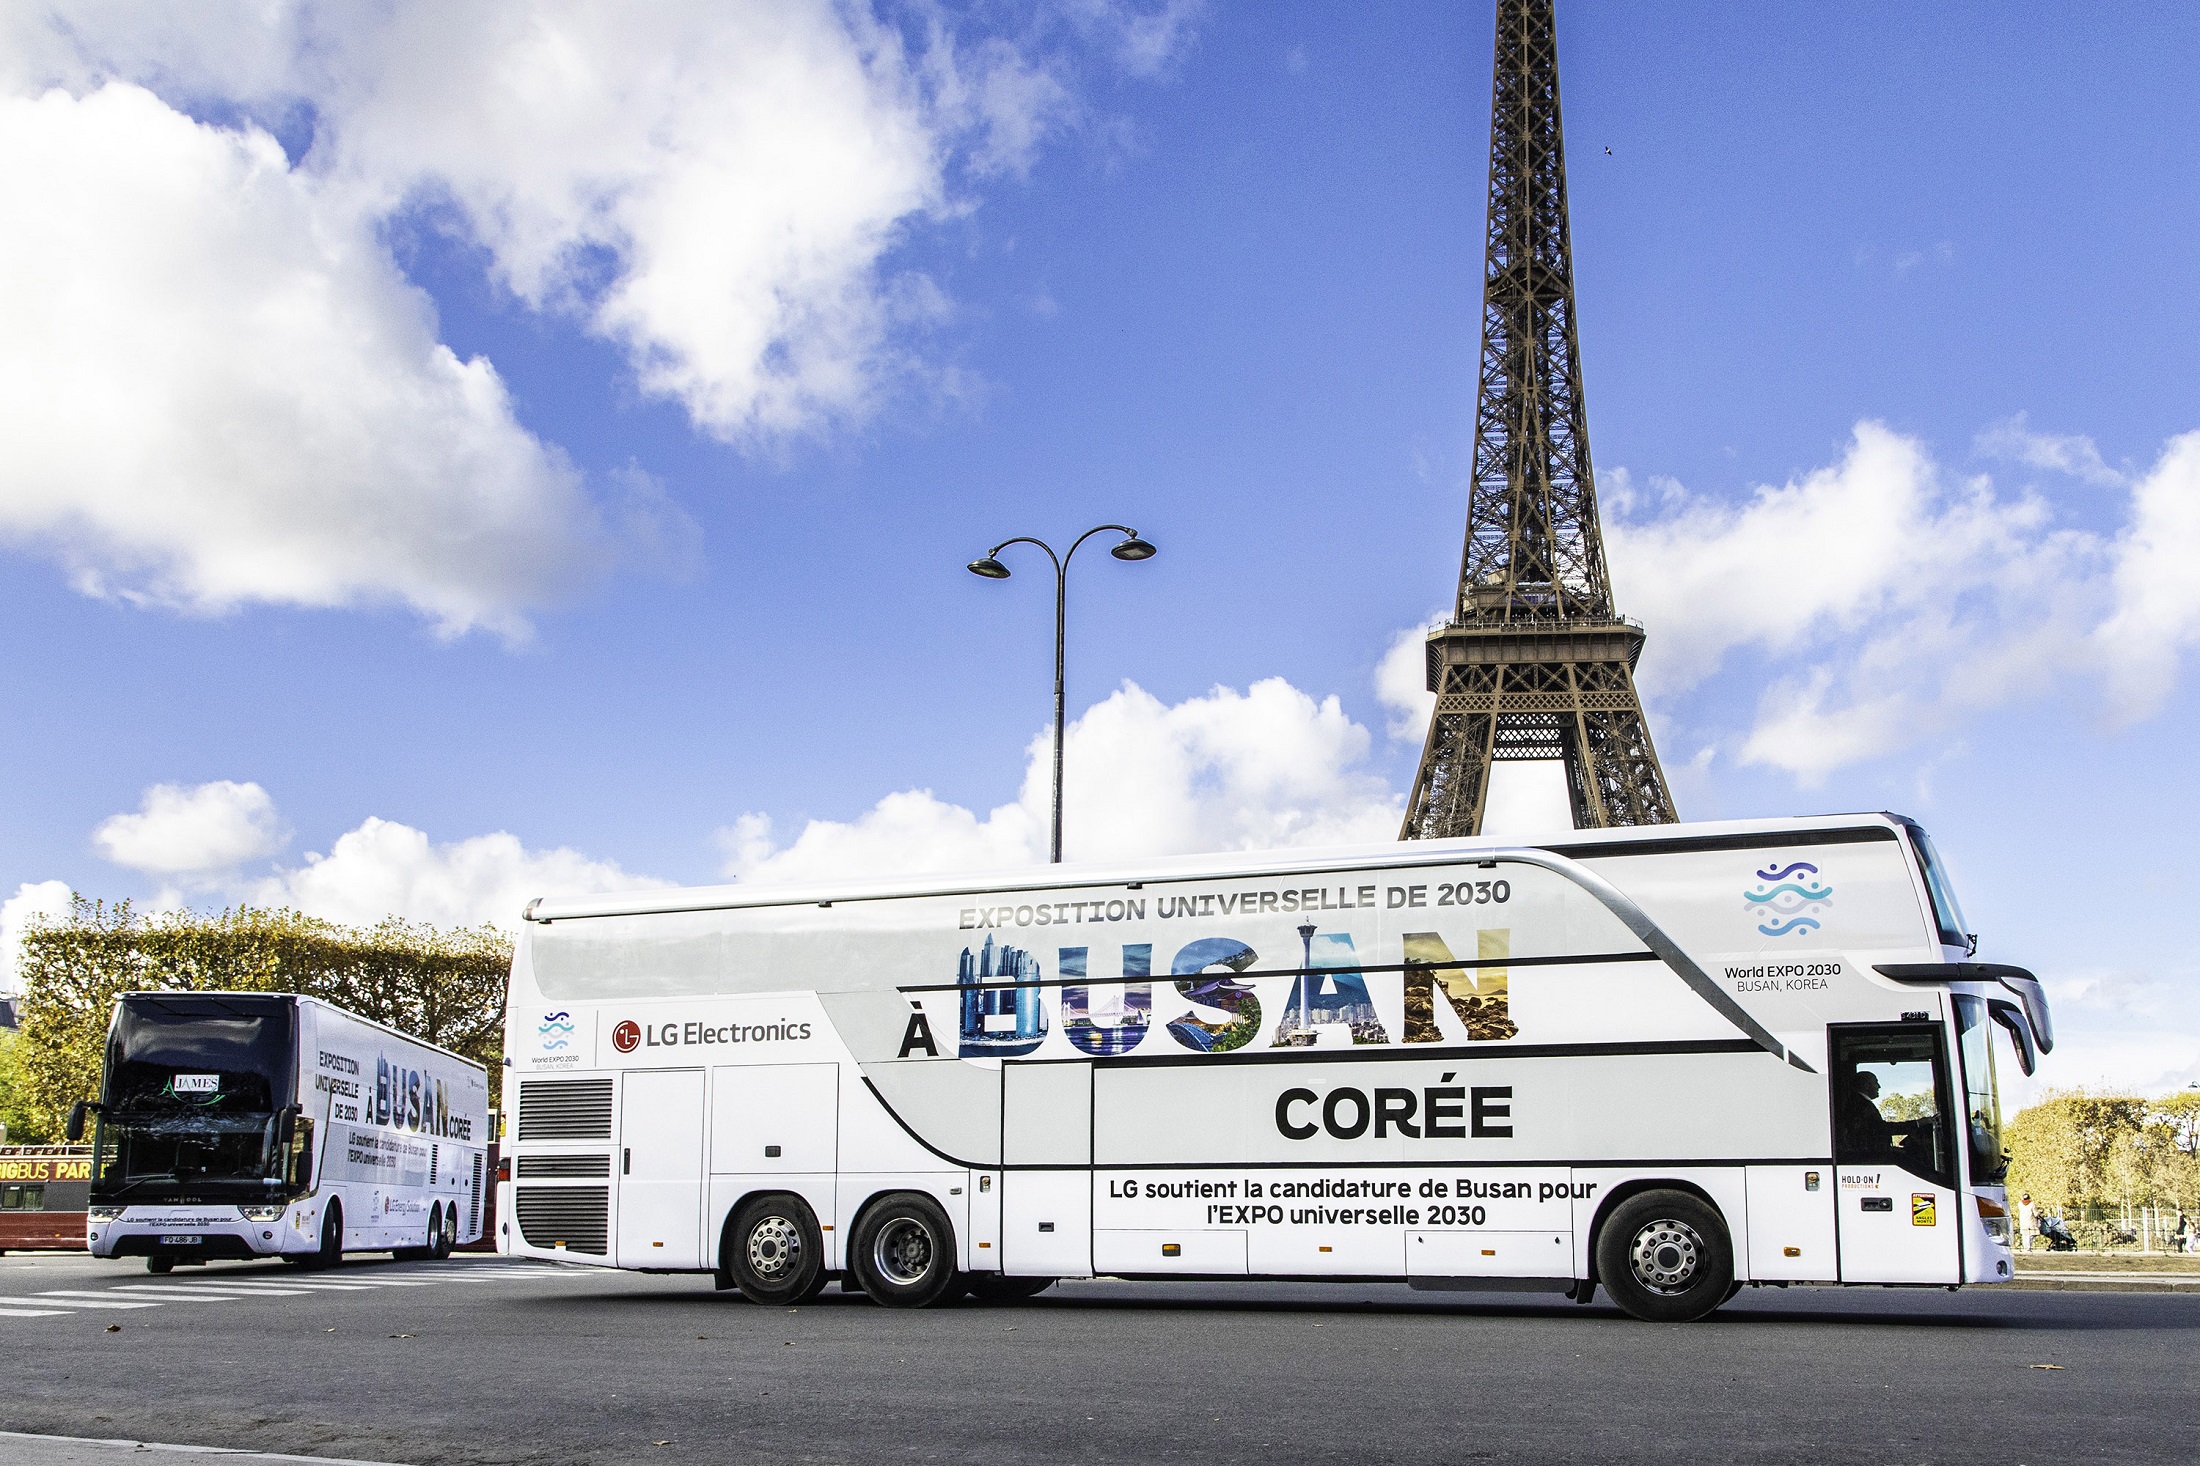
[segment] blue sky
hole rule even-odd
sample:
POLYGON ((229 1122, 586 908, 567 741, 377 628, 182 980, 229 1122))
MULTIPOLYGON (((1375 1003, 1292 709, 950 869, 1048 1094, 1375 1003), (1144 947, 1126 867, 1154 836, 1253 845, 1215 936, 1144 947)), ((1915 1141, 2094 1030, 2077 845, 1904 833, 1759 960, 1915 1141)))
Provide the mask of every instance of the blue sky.
MULTIPOLYGON (((0 154, 12 156, 0 393, 0 605, 10 636, 0 886, 197 903, 285 899, 344 918, 505 919, 523 889, 1029 858, 1045 822, 1032 759, 1048 715, 1049 591, 1030 559, 1003 585, 961 569, 998 538, 1129 522, 1162 547, 1146 565, 1080 557, 1071 600, 1071 745, 1071 856, 1386 835, 1418 754, 1415 699, 1385 655, 1448 602, 1459 555, 1479 313, 1491 7, 1056 3, 924 10, 666 5, 646 33, 578 4, 463 36, 433 9, 202 8, 177 21, 31 6, 0 27, 0 154)), ((1586 391, 1621 603, 1649 625, 1643 674, 1662 754, 1692 819, 1891 807, 1925 819, 1956 869, 1987 953, 2049 974, 2075 1039, 2061 1082, 2200 1080, 2200 1001, 2179 915, 2200 603, 2200 445, 2200 290, 2189 264, 2200 225, 2200 14, 2187 7, 1627 5, 1561 0, 1560 34, 1586 391)))

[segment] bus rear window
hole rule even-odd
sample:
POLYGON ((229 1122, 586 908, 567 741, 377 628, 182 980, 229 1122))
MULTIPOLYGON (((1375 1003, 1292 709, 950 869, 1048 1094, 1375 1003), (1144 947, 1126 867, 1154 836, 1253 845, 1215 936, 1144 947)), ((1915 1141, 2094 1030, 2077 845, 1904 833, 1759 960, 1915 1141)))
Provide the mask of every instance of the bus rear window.
POLYGON ((1925 831, 1918 824, 1906 823, 1929 895, 1940 939, 1944 944, 1972 948, 1975 941, 1969 933, 1949 875, 1925 831))

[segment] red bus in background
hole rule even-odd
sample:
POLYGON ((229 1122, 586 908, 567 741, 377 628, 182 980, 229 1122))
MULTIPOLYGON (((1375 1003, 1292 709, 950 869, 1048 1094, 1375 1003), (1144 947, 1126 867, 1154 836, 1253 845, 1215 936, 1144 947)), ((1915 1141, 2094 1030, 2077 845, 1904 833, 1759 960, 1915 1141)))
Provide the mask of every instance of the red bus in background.
POLYGON ((92 1151, 89 1145, 0 1146, 0 1252, 28 1250, 86 1250, 86 1220, 92 1151))

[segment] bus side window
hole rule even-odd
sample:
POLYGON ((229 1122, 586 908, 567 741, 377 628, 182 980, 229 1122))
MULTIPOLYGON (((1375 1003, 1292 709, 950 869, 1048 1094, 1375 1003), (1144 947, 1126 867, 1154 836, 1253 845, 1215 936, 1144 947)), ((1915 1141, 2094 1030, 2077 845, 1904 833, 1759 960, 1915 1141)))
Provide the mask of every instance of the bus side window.
POLYGON ((1838 1027, 1833 1030, 1831 1077, 1835 1162, 1846 1165, 1892 1165, 1942 1185, 1954 1185, 1953 1151, 1949 1139, 1947 1070, 1938 1025, 1838 1027))

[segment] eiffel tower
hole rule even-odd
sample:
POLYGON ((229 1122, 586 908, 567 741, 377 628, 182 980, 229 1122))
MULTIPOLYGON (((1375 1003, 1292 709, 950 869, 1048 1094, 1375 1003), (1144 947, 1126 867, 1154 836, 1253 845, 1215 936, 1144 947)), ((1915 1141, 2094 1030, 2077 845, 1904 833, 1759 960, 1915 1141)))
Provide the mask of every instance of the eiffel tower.
POLYGON ((1400 838, 1471 836, 1481 831, 1493 763, 1499 760, 1558 759, 1565 764, 1574 825, 1583 828, 1674 822, 1676 815, 1633 680, 1645 632, 1615 610, 1599 529, 1578 351, 1552 0, 1499 0, 1497 8, 1482 350, 1468 522, 1456 607, 1449 621, 1429 634, 1426 647, 1427 684, 1438 700, 1400 838))

